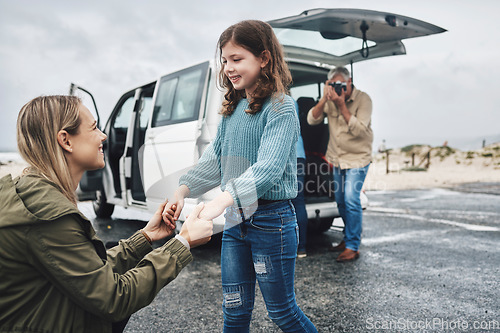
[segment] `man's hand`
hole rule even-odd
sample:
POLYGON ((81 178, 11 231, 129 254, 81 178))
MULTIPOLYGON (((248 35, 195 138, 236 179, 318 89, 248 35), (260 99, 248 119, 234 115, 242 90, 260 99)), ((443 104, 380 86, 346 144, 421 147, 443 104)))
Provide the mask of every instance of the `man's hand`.
POLYGON ((333 102, 337 108, 344 118, 347 123, 349 123, 351 116, 347 108, 345 101, 347 96, 345 90, 341 88, 341 93, 339 96, 333 87, 328 84, 335 81, 329 80, 325 82, 324 93, 324 98, 333 102))
MULTIPOLYGON (((345 105, 346 93, 344 89, 341 89, 341 94, 339 95, 334 88, 328 84, 327 83, 328 89, 328 94, 327 98, 332 101, 336 105, 337 109, 343 108, 341 107, 345 105)), ((329 83, 333 83, 333 81, 326 81, 329 83)))

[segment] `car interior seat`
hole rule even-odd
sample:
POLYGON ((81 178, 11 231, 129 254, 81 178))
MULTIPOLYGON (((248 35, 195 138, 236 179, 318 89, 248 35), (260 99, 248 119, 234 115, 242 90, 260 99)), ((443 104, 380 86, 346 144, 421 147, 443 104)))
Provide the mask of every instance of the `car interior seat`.
POLYGON ((301 129, 301 133, 304 143, 304 147, 306 154, 306 173, 305 180, 307 185, 304 189, 306 198, 319 197, 327 197, 334 199, 332 183, 332 167, 325 158, 329 137, 328 123, 322 122, 317 125, 309 125, 307 122, 307 115, 310 109, 317 103, 314 98, 308 97, 301 97, 297 99, 297 103, 299 110, 299 118, 301 129))

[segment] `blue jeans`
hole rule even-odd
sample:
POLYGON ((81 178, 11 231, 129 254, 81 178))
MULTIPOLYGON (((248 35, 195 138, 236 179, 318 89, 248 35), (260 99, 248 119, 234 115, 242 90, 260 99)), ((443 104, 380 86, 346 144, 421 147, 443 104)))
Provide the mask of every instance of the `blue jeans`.
POLYGON ((306 251, 307 231, 307 226, 308 222, 307 213, 305 206, 304 189, 306 162, 305 158, 297 158, 297 171, 298 193, 297 197, 292 200, 296 212, 298 227, 299 225, 299 238, 298 251, 306 251))
POLYGON ((290 201, 287 200, 260 206, 251 217, 247 217, 242 223, 238 223, 240 212, 231 207, 226 210, 226 226, 232 226, 224 231, 222 240, 221 259, 223 297, 224 332, 248 332, 255 298, 255 284, 257 280, 267 308, 269 317, 285 332, 318 332, 296 303, 294 289, 294 275, 297 246, 297 226, 294 208, 290 201))
POLYGON ((341 216, 344 222, 344 240, 346 247, 357 252, 361 241, 362 225, 362 208, 360 198, 360 194, 370 163, 366 166, 361 168, 346 169, 342 169, 335 167, 333 174, 335 199, 341 216))

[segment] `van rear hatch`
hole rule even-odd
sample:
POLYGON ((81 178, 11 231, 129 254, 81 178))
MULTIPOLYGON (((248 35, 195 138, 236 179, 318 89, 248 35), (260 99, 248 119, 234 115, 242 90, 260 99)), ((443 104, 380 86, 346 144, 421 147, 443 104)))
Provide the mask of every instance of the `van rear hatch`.
POLYGON ((391 13, 360 9, 312 9, 305 11, 298 15, 269 21, 285 50, 286 56, 290 60, 335 66, 343 66, 347 64, 381 57, 406 54, 405 48, 402 42, 403 39, 425 36, 445 32, 445 29, 429 23, 409 17, 391 13))

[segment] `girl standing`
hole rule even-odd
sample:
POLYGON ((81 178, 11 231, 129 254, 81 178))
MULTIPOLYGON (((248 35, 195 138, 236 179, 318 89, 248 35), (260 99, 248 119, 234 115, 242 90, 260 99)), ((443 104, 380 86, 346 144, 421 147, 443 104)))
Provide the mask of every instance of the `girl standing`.
POLYGON ((224 332, 248 332, 254 303, 256 281, 258 281, 270 317, 284 332, 317 332, 314 326, 296 304, 294 289, 294 275, 298 228, 294 209, 291 201, 297 194, 296 161, 296 143, 299 133, 299 124, 293 100, 285 94, 291 81, 291 75, 284 60, 283 51, 270 25, 264 22, 249 20, 231 26, 222 33, 218 42, 221 65, 218 82, 227 90, 222 108, 222 117, 215 139, 206 149, 195 168, 182 177, 173 199, 164 210, 164 218, 175 222, 181 211, 186 197, 196 197, 217 186, 221 186, 222 193, 213 200, 207 203, 200 214, 200 218, 213 219, 225 211, 226 224, 222 240, 221 258, 224 323, 224 332), (177 205, 176 211, 170 208, 173 204, 177 205))

